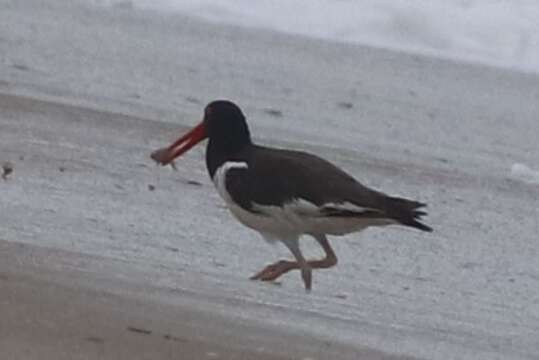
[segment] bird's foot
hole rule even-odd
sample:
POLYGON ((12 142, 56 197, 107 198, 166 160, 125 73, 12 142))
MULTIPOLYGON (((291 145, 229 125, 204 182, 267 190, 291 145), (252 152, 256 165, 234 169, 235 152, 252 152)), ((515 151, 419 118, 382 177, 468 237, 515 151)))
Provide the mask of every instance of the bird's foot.
POLYGON ((272 281, 291 270, 298 268, 298 263, 293 261, 281 260, 273 264, 268 265, 262 270, 254 275, 250 278, 251 280, 272 281))

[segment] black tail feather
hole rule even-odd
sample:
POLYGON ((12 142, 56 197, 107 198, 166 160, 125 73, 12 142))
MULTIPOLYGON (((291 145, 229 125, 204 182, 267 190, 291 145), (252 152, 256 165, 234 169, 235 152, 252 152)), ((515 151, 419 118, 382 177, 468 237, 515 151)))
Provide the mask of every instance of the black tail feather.
POLYGON ((406 222, 402 222, 403 225, 405 225, 416 228, 420 230, 428 232, 432 232, 433 230, 432 228, 414 219, 413 220, 406 222))
POLYGON ((420 230, 428 232, 432 232, 434 230, 432 228, 420 222, 422 216, 427 215, 426 211, 418 210, 419 209, 427 206, 425 203, 409 200, 402 198, 389 197, 390 203, 388 207, 389 213, 394 219, 398 221, 402 224, 408 226, 416 228, 420 230))

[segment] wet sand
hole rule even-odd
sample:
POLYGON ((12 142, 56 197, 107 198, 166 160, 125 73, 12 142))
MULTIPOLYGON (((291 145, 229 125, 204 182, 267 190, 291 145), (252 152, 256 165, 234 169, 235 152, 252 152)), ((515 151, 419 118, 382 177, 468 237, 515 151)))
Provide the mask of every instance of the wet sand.
POLYGON ((233 315, 223 316, 187 304, 186 298, 196 303, 196 296, 185 292, 175 292, 154 286, 120 279, 101 269, 119 269, 127 275, 131 267, 109 260, 92 258, 69 252, 0 241, 0 289, 2 296, 0 338, 3 359, 70 359, 299 359, 403 359, 372 350, 335 344, 312 337, 289 333, 284 329, 268 327, 256 322, 238 321, 233 315), (181 297, 184 304, 175 304, 165 299, 181 297))

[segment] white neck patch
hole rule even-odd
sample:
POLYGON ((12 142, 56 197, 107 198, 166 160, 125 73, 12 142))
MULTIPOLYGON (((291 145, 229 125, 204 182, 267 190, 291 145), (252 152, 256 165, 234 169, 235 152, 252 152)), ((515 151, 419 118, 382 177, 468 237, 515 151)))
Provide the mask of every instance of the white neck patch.
POLYGON ((239 162, 229 161, 222 164, 217 170, 214 175, 213 180, 215 186, 217 190, 220 195, 227 203, 231 203, 232 200, 226 188, 226 178, 227 172, 231 169, 247 169, 249 165, 245 162, 239 162))

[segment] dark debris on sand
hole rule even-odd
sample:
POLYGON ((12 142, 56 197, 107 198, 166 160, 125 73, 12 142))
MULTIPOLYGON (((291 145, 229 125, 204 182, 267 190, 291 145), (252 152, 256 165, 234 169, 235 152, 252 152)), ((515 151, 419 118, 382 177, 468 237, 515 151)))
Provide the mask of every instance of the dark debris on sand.
POLYGON ((8 176, 13 173, 14 169, 14 167, 12 163, 8 161, 7 161, 2 164, 2 174, 1 176, 3 180, 7 180, 8 176))

